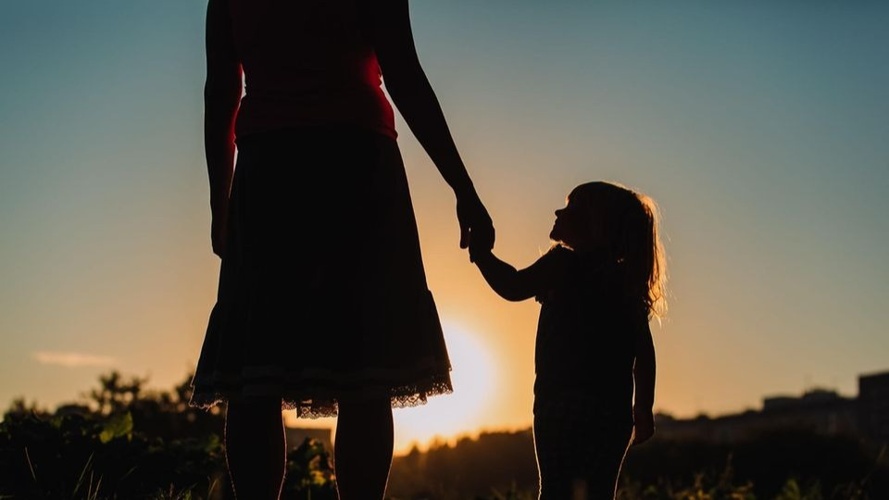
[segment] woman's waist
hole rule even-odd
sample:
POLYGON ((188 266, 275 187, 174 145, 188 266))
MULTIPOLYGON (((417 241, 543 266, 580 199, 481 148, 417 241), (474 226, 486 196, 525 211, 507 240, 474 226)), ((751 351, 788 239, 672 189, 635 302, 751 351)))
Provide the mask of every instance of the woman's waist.
POLYGON ((363 103, 365 107, 385 108, 391 106, 381 87, 368 82, 356 81, 328 81, 324 79, 317 79, 289 82, 282 84, 276 81, 262 82, 255 79, 251 79, 241 100, 241 107, 255 110, 272 109, 282 107, 295 107, 330 108, 341 107, 345 103, 352 106, 363 103))
POLYGON ((242 99, 236 122, 236 134, 240 137, 249 134, 282 128, 336 124, 353 125, 374 130, 394 138, 396 137, 394 111, 382 92, 377 95, 370 93, 323 91, 302 93, 273 91, 257 91, 251 89, 242 99))

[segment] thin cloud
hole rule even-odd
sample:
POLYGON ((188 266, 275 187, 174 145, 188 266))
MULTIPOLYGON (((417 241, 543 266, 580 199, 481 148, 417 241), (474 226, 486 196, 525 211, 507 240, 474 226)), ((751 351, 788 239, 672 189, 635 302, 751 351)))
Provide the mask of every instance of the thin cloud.
POLYGON ((109 366, 116 363, 116 359, 112 357, 94 355, 75 352, 60 352, 38 351, 33 354, 33 358, 39 363, 47 365, 55 365, 69 368, 109 366))

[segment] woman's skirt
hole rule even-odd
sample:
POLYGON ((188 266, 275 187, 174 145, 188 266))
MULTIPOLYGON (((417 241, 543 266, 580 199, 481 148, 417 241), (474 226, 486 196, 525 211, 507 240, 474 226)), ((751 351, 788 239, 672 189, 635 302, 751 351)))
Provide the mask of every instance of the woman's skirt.
POLYGON ((217 300, 212 310, 192 383, 191 406, 207 408, 229 400, 256 397, 280 397, 283 409, 297 409, 297 416, 315 418, 337 415, 337 401, 346 398, 390 398, 393 408, 423 404, 428 396, 451 392, 450 363, 435 303, 427 285, 411 197, 399 148, 394 139, 369 131, 343 127, 314 127, 262 133, 240 139, 229 210, 227 245, 221 262, 217 300))

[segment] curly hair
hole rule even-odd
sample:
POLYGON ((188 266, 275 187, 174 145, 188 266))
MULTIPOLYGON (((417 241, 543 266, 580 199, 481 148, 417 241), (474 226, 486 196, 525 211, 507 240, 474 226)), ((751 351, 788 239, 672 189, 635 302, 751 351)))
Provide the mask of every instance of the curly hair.
POLYGON ((647 309, 650 317, 663 318, 667 311, 666 288, 667 273, 665 253, 659 234, 660 218, 659 207, 651 197, 615 182, 593 181, 576 186, 569 197, 587 210, 591 218, 595 218, 604 228, 609 255, 624 268, 624 290, 630 297, 638 297, 647 309))

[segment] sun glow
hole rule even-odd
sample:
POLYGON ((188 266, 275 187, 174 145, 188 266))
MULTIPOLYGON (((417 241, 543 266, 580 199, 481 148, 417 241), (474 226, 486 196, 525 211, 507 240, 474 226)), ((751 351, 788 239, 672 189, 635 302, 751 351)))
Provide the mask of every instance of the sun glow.
MULTIPOLYGON (((453 393, 430 397, 425 405, 415 407, 395 409, 393 413, 395 435, 394 452, 398 454, 406 454, 415 446, 424 451, 435 441, 451 443, 464 436, 476 437, 482 429, 482 424, 485 414, 490 410, 497 384, 497 375, 500 371, 497 358, 479 335, 469 332, 461 326, 445 323, 443 327, 452 367, 451 377, 453 388, 453 393)), ((335 441, 336 418, 306 419, 297 419, 291 410, 284 413, 285 424, 290 427, 331 429, 335 441)))
POLYGON ((444 324, 444 330, 452 367, 451 377, 454 391, 450 394, 431 397, 425 405, 419 407, 399 409, 394 412, 396 442, 395 447, 396 453, 405 452, 415 445, 424 450, 433 440, 452 441, 459 437, 477 434, 497 383, 496 376, 498 370, 495 357, 479 336, 453 324, 444 324))

